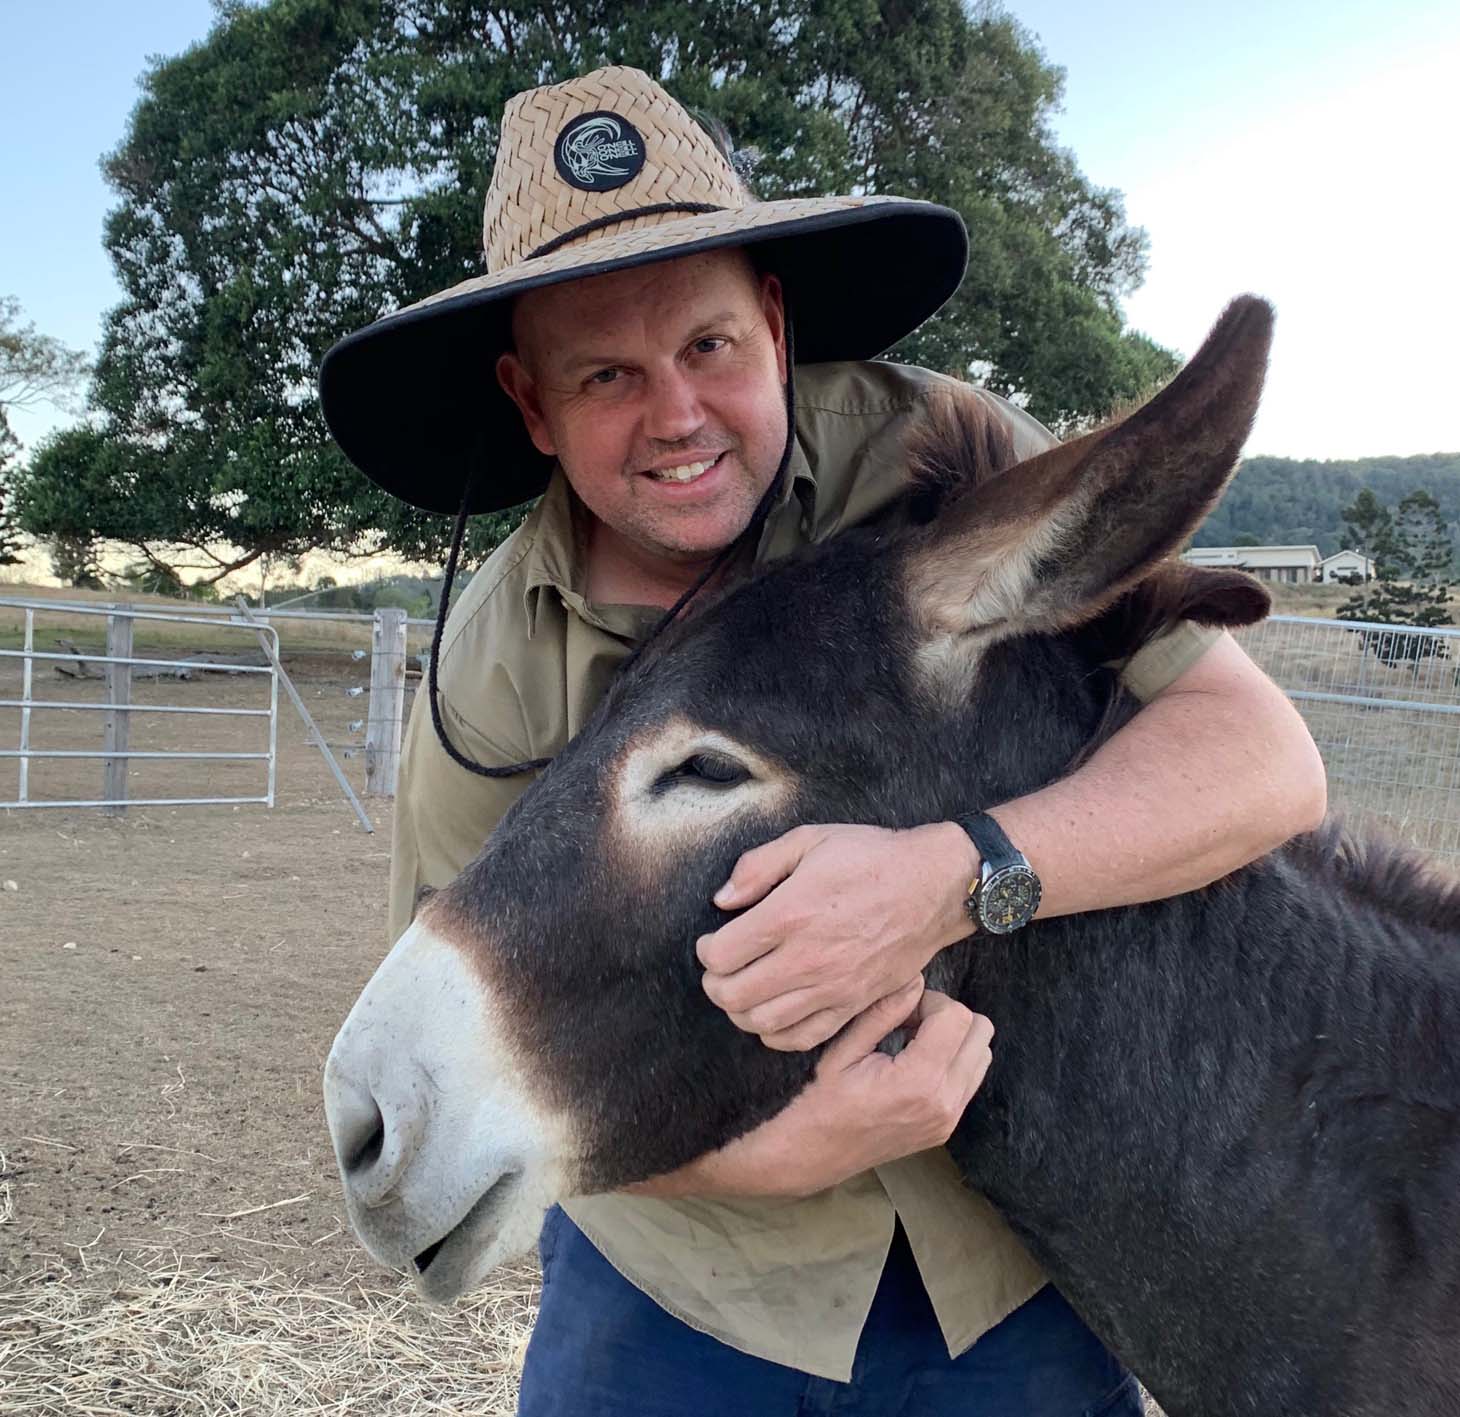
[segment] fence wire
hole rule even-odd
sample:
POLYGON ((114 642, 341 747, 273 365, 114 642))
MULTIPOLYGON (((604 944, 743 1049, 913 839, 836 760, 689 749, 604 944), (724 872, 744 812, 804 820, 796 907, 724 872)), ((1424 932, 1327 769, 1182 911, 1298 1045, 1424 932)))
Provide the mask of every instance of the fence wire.
POLYGON ((1408 841, 1456 864, 1460 858, 1460 630, 1426 630, 1277 615, 1238 634, 1243 647, 1290 696, 1304 715, 1327 768, 1330 805, 1355 824, 1375 822, 1408 841))

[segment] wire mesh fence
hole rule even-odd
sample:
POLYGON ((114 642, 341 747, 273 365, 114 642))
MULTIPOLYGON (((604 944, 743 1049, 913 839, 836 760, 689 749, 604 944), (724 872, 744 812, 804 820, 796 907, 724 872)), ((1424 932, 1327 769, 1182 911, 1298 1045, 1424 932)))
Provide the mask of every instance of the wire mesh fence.
POLYGON ((1429 629, 1275 615, 1238 635, 1243 647, 1289 695, 1303 713, 1327 768, 1330 804, 1354 822, 1375 821, 1407 841, 1454 863, 1460 862, 1460 629, 1429 629))

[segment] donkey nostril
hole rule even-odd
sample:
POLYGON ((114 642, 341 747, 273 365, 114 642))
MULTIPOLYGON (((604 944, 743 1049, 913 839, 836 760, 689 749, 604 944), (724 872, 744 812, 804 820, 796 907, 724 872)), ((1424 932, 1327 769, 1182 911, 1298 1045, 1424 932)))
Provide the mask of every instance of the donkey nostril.
POLYGON ((385 1140, 384 1118, 378 1106, 372 1100, 373 1125, 344 1163, 346 1171, 351 1174, 371 1168, 379 1159, 383 1151, 385 1140))

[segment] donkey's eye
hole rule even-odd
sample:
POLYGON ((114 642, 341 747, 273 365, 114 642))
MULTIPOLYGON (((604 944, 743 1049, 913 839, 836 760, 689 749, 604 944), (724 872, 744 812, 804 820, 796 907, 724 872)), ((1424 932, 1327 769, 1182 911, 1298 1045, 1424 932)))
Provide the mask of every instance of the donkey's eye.
POLYGON ((660 790, 665 790, 677 784, 689 782, 716 787, 732 786, 748 780, 750 773, 743 765, 725 756, 709 753, 698 753, 687 758, 675 768, 664 774, 657 785, 660 790))

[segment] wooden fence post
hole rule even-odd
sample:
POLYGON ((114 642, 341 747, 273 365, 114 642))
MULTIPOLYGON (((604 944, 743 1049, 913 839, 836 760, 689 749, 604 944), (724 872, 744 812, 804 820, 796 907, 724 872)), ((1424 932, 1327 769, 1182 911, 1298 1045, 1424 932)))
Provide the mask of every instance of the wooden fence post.
MULTIPOLYGON (((107 702, 114 707, 106 713, 104 721, 104 752, 124 755, 128 750, 131 715, 127 708, 131 701, 132 665, 108 663, 106 669, 107 702)), ((121 815, 125 810, 124 802, 128 795, 128 757, 119 756, 104 758, 103 799, 118 803, 103 809, 106 815, 121 815)), ((107 620, 106 657, 111 658, 129 658, 133 657, 134 619, 125 613, 112 613, 107 620)), ((118 612, 124 611, 125 606, 117 606, 118 612)))
POLYGON ((403 724, 406 659, 407 611, 397 608, 383 608, 375 610, 372 634, 371 677, 365 749, 367 795, 395 796, 403 724))

